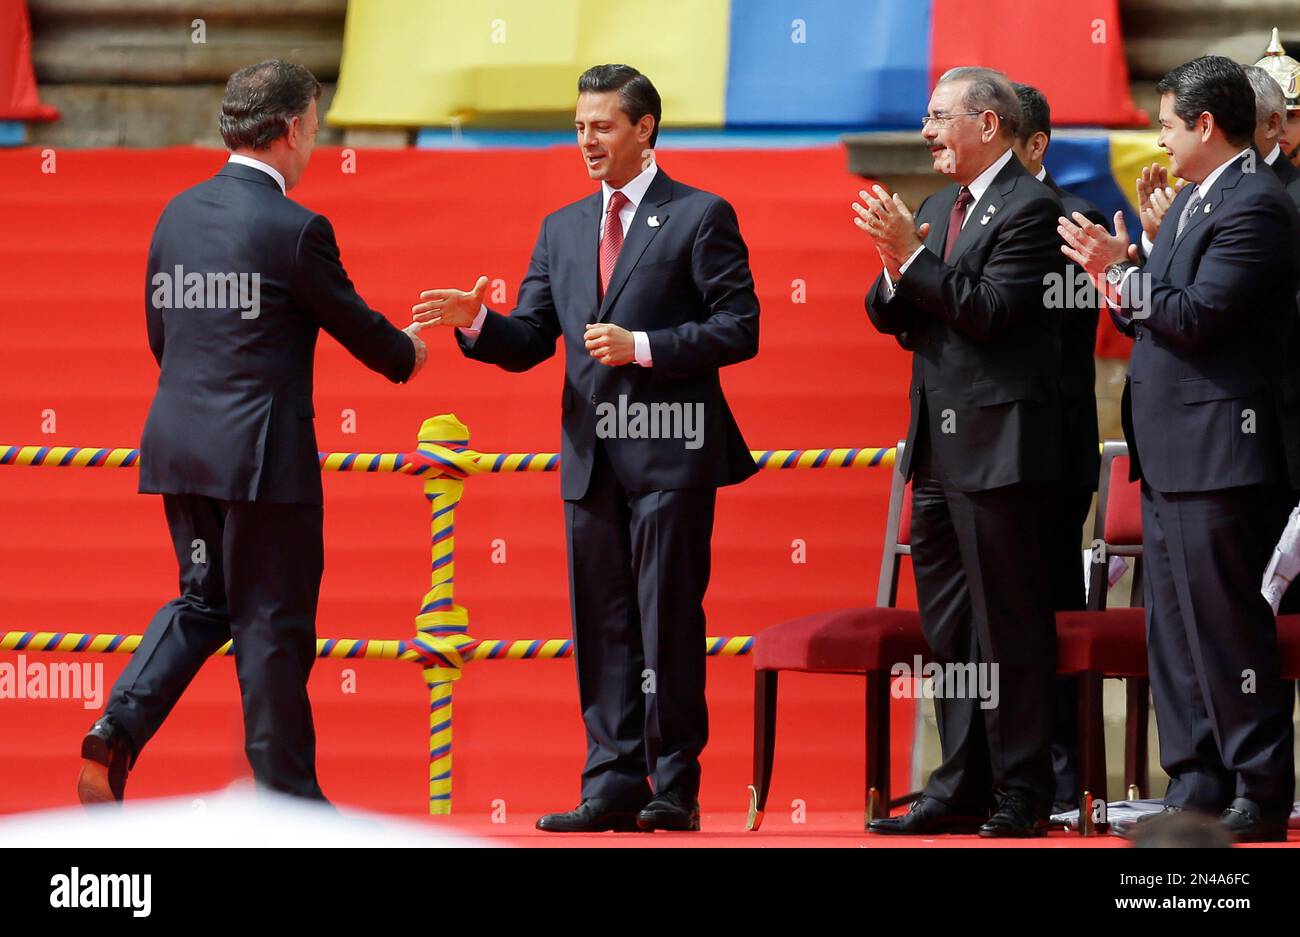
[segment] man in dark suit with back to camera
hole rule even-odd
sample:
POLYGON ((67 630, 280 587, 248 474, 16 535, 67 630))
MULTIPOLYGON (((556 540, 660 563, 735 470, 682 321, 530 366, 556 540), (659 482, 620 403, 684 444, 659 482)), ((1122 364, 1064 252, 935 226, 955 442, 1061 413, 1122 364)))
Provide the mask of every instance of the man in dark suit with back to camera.
MULTIPOLYGON (((1061 357, 1062 475, 1049 529, 1054 607, 1058 612, 1086 608, 1082 552, 1085 524, 1098 483, 1100 466, 1094 359, 1098 321, 1097 295, 1090 281, 1079 289, 1076 280, 1087 277, 1082 270, 1062 259, 1060 343, 1061 357)), ((1042 164, 1051 139, 1050 106, 1040 90, 1017 82, 1014 86, 1021 106, 1021 119, 1013 149, 1028 171, 1055 192, 1067 217, 1077 211, 1095 223, 1104 223, 1103 215, 1089 201, 1060 187, 1042 164)), ((1077 725, 1078 683, 1075 677, 1057 678, 1056 712, 1051 749, 1055 782, 1053 813, 1077 809, 1082 791, 1077 772, 1077 725)))
POLYGON ((105 712, 83 740, 78 792, 82 803, 121 801, 128 771, 208 657, 231 639, 243 704, 246 753, 259 787, 307 799, 325 801, 316 776, 314 727, 306 683, 316 656, 315 617, 323 564, 321 480, 313 421, 313 360, 318 333, 323 328, 365 366, 399 384, 419 371, 427 352, 415 329, 399 330, 361 300, 344 270, 329 220, 285 197, 307 168, 319 126, 320 83, 301 65, 271 59, 232 74, 223 98, 219 129, 231 155, 218 175, 174 197, 160 216, 150 247, 145 299, 148 341, 161 372, 141 443, 139 491, 161 494, 180 571, 181 595, 158 611, 111 693, 105 712))
POLYGON ((538 829, 559 832, 699 829, 700 754, 707 740, 704 597, 709 574, 716 488, 741 482, 757 470, 720 387, 719 369, 757 354, 759 307, 735 212, 725 200, 671 179, 652 159, 662 113, 659 95, 648 78, 625 64, 591 68, 579 78, 575 126, 588 173, 601 190, 544 218, 516 309, 507 317, 481 305, 486 276, 471 291, 429 290, 413 310, 417 322, 457 327, 457 340, 465 356, 520 373, 550 358, 562 338, 566 354, 562 409, 562 469, 576 666, 588 747, 579 807, 540 818, 538 829))
POLYGON ((1150 679, 1159 731, 1161 763, 1171 780, 1164 799, 1166 810, 1192 809, 1217 815, 1238 841, 1284 840, 1294 792, 1292 696, 1281 678, 1274 616, 1259 587, 1288 507, 1284 438, 1275 405, 1285 338, 1295 313, 1298 276, 1295 254, 1300 221, 1276 174, 1251 145, 1256 123, 1256 98, 1243 67, 1222 56, 1205 56, 1171 70, 1156 87, 1161 96, 1159 144, 1170 154, 1171 173, 1188 181, 1170 206, 1143 267, 1136 266, 1122 215, 1116 214, 1114 235, 1080 217, 1060 220, 1065 253, 1088 270, 1105 292, 1116 326, 1135 339, 1121 410, 1135 480, 1141 480, 1145 593, 1150 679))
POLYGON ((943 756, 920 798, 904 816, 872 820, 873 833, 922 835, 977 831, 985 837, 1027 837, 1045 833, 1053 786, 1049 747, 1052 729, 1055 640, 1048 526, 1061 473, 1059 311, 1045 306, 1045 292, 1063 268, 1051 239, 1060 204, 1052 190, 1029 174, 1012 151, 1021 106, 1005 74, 984 68, 956 68, 943 74, 933 92, 921 132, 937 169, 955 182, 924 201, 914 218, 902 200, 878 187, 855 205, 855 223, 872 236, 885 268, 865 299, 868 315, 879 332, 903 337, 913 352, 910 425, 899 471, 912 480, 912 556, 923 630, 936 662, 950 674, 967 667, 999 692, 996 700, 949 684, 934 694, 943 756))

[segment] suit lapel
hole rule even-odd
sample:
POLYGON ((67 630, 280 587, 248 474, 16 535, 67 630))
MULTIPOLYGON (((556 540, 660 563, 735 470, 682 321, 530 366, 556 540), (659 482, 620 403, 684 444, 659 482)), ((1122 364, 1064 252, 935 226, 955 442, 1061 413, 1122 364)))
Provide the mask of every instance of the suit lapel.
POLYGON ((954 266, 966 250, 980 241, 998 212, 1002 211, 1006 198, 1014 189, 1019 177, 1027 174, 1019 160, 1014 155, 998 173, 980 199, 969 208, 966 220, 947 262, 954 266))
POLYGON ((931 229, 925 240, 926 246, 942 260, 943 248, 946 242, 948 227, 950 223, 952 209, 961 187, 954 185, 942 192, 939 201, 940 220, 936 223, 932 223, 931 229))
MULTIPOLYGON (((602 196, 599 191, 582 202, 578 223, 579 228, 572 242, 578 245, 578 296, 587 309, 597 309, 599 305, 598 276, 600 225, 602 196)), ((587 313, 583 313, 585 323, 592 320, 586 319, 587 313)))
MULTIPOLYGON (((1188 242, 1193 231, 1218 210, 1222 201, 1226 199, 1241 177, 1241 158, 1237 158, 1223 171, 1194 213, 1189 215, 1182 233, 1171 246, 1169 262, 1165 266, 1165 270, 1179 249, 1188 242)), ((1177 219, 1181 216, 1182 206, 1179 207, 1179 212, 1175 214, 1172 207, 1165 220, 1173 222, 1175 236, 1177 236, 1177 219)))
MULTIPOLYGON (((606 293, 597 316, 597 321, 603 321, 644 252, 658 233, 667 224, 669 215, 665 207, 671 200, 672 182, 660 167, 639 205, 628 229, 606 293), (648 221, 652 216, 658 223, 652 226, 648 221)), ((598 257, 590 269, 598 271, 598 257)))

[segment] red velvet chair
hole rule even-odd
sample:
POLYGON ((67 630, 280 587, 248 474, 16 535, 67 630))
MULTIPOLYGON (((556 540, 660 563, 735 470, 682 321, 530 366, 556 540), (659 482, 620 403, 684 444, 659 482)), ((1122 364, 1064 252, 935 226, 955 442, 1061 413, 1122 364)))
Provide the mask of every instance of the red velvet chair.
POLYGON ((1130 462, 1125 442, 1106 442, 1103 447, 1088 594, 1088 610, 1057 612, 1058 675, 1073 675, 1079 679, 1078 742, 1080 789, 1106 800, 1107 777, 1102 698, 1103 679, 1116 678, 1126 680, 1125 792, 1128 799, 1142 798, 1148 789, 1148 748, 1149 690, 1144 610, 1142 606, 1142 544, 1140 484, 1128 480, 1130 462), (1109 557, 1131 557, 1134 561, 1129 607, 1107 608, 1109 557))
MULTIPOLYGON (((814 673, 857 674, 865 676, 866 732, 866 823, 915 798, 913 794, 893 801, 890 792, 890 735, 889 730, 890 670, 895 664, 928 654, 917 611, 895 608, 901 557, 909 554, 910 504, 907 487, 897 469, 893 470, 876 607, 860 607, 820 613, 770 626, 755 637, 753 660, 755 671, 754 767, 747 829, 756 830, 761 824, 771 780, 775 744, 778 674, 784 670, 814 673)), ((897 452, 900 456, 904 446, 900 441, 897 452)))
MULTIPOLYGON (((756 635, 754 651, 755 681, 754 765, 747 829, 758 829, 763 819, 774 761, 778 675, 783 670, 817 673, 860 674, 865 678, 866 732, 865 823, 916 798, 916 792, 894 800, 890 790, 889 673, 895 663, 929 655, 916 611, 895 608, 902 557, 910 555, 910 491, 896 470, 892 474, 876 606, 824 612, 773 625, 756 635)), ((1129 683, 1129 713, 1125 779, 1143 791, 1146 786, 1146 732, 1148 708, 1144 622, 1142 608, 1104 609, 1107 592, 1107 565, 1104 560, 1093 565, 1089 582, 1090 611, 1058 613, 1058 673, 1080 677, 1079 741, 1081 777, 1091 792, 1104 793, 1106 776, 1101 695, 1102 680, 1108 677, 1126 678, 1129 683)), ((1141 530, 1138 486, 1127 481, 1128 461, 1124 443, 1108 443, 1104 447, 1094 546, 1107 545, 1097 556, 1122 555, 1137 559, 1132 597, 1141 596, 1141 530)))

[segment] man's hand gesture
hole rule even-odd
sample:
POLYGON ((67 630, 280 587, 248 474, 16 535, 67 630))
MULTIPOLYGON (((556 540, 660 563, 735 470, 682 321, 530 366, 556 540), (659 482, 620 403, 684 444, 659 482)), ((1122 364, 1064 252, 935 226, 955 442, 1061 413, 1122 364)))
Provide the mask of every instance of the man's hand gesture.
POLYGON ((468 327, 472 325, 483 304, 483 300, 489 281, 486 276, 481 276, 470 291, 451 289, 437 289, 424 291, 419 295, 422 302, 412 307, 412 321, 426 325, 438 325, 458 327, 468 327))

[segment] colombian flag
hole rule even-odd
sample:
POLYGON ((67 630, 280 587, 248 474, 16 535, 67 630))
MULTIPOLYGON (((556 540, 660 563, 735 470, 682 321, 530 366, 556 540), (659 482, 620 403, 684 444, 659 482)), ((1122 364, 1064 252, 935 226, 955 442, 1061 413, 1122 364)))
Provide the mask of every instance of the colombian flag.
POLYGON ((917 127, 937 75, 955 65, 986 65, 1040 88, 1050 100, 1056 125, 1141 126, 1147 122, 1130 97, 1117 0, 766 0, 366 0, 349 4, 339 89, 328 118, 333 125, 563 127, 572 113, 577 75, 593 64, 626 61, 652 77, 675 126, 902 128, 917 127))

